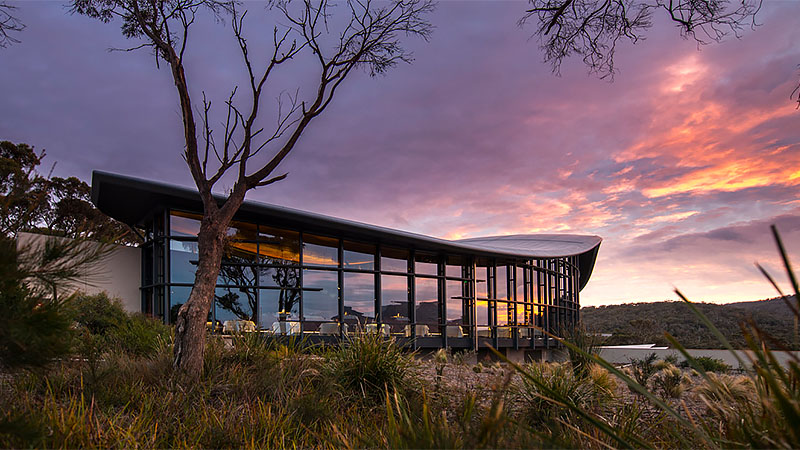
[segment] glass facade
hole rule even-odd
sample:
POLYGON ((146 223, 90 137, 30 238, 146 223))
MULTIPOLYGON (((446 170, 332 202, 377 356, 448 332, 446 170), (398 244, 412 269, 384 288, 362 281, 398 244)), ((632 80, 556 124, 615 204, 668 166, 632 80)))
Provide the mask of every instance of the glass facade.
MULTIPOLYGON (((541 330, 557 334, 578 322, 578 257, 540 259, 498 258, 466 254, 445 254, 371 242, 299 229, 286 229, 266 224, 234 221, 230 226, 213 305, 208 318, 209 326, 221 331, 228 323, 251 322, 257 330, 267 333, 295 334, 335 338, 348 333, 373 330, 420 347, 453 346, 471 348, 486 346, 523 348, 554 345, 541 330)), ((197 265, 200 216, 191 212, 163 210, 154 214, 147 220, 146 241, 142 248, 142 310, 169 323, 174 323, 179 307, 189 299, 197 265)))

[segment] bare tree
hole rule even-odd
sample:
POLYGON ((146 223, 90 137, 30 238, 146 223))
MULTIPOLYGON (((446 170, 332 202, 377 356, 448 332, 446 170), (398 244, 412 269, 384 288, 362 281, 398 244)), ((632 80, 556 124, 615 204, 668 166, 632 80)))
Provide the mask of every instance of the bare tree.
POLYGON ((9 44, 19 43, 20 41, 13 36, 13 33, 20 32, 26 27, 13 13, 16 8, 15 6, 11 5, 6 1, 0 1, 0 48, 6 48, 9 44))
POLYGON ((761 5, 761 0, 529 0, 530 7, 518 23, 523 26, 529 22, 535 22, 535 35, 540 39, 541 47, 545 53, 545 61, 551 64, 554 72, 558 73, 563 60, 573 55, 581 56, 590 72, 604 78, 613 76, 615 72, 614 57, 617 44, 621 39, 635 43, 644 38, 646 32, 653 24, 653 15, 658 12, 664 13, 678 28, 682 37, 693 39, 700 45, 721 40, 731 34, 738 36, 746 26, 755 26, 754 18, 761 5))
POLYGON ((186 145, 184 156, 202 200, 204 208, 198 239, 199 257, 195 280, 189 299, 179 310, 175 328, 174 367, 190 381, 200 376, 205 342, 205 322, 213 299, 216 280, 220 269, 227 227, 249 190, 282 180, 287 174, 273 175, 277 167, 295 146, 308 125, 329 106, 339 86, 355 69, 364 69, 373 75, 382 73, 399 62, 409 62, 413 56, 401 45, 401 38, 409 35, 428 38, 433 28, 426 18, 434 6, 431 0, 394 0, 376 5, 370 0, 346 0, 343 4, 347 17, 332 17, 332 3, 327 0, 281 0, 269 3, 269 12, 278 14, 284 24, 276 24, 271 30, 272 52, 258 59, 252 55, 243 31, 246 11, 239 11, 239 2, 228 0, 72 0, 72 10, 107 22, 115 18, 122 19, 122 31, 125 36, 142 40, 138 48, 150 48, 169 65, 181 107, 186 145), (189 30, 201 9, 216 15, 228 15, 250 80, 245 87, 250 104, 244 109, 236 103, 237 88, 233 88, 226 102, 227 118, 217 131, 209 121, 211 103, 203 96, 202 107, 196 115, 183 60, 188 42, 189 30), (264 89, 277 69, 292 60, 302 52, 311 52, 319 74, 316 88, 308 100, 301 100, 299 91, 279 102, 277 126, 268 131, 257 125, 264 89), (226 174, 235 176, 236 181, 224 201, 218 202, 211 193, 215 185, 226 174), (220 132, 219 139, 215 139, 214 131, 220 132), (259 161, 266 153, 272 156, 259 161))

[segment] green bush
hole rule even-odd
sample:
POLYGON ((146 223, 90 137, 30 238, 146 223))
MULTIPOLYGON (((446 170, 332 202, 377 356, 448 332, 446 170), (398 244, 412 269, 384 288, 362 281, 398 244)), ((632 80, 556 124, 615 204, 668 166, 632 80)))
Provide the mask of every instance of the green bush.
MULTIPOLYGON (((720 359, 705 356, 693 357, 695 362, 701 366, 706 372, 727 373, 731 371, 732 367, 720 359)), ((689 367, 689 363, 685 360, 679 365, 683 368, 689 367)))
POLYGON ((347 340, 329 353, 326 370, 330 377, 343 389, 344 393, 353 394, 374 399, 383 399, 386 389, 404 391, 414 383, 413 360, 411 356, 393 342, 375 334, 361 334, 347 340))
POLYGON ((656 363, 657 361, 657 354, 652 353, 640 359, 634 358, 630 359, 630 368, 633 376, 637 383, 638 383, 642 386, 646 387, 651 376, 655 374, 658 370, 656 363))
POLYGON ((681 394, 686 390, 689 381, 687 375, 679 368, 669 363, 665 363, 664 367, 659 370, 653 377, 653 383, 656 390, 663 398, 670 399, 675 399, 680 398, 681 394))
POLYGON ((81 335, 79 349, 81 353, 92 352, 97 352, 101 353, 113 350, 136 356, 148 356, 157 353, 159 349, 170 342, 172 329, 158 320, 137 313, 131 314, 125 311, 118 300, 109 298, 106 292, 94 295, 82 294, 77 295, 69 302, 72 313, 72 317, 81 335))
POLYGON ((10 369, 24 367, 39 367, 70 352, 73 334, 70 328, 71 321, 63 301, 51 298, 47 293, 32 288, 25 282, 29 274, 17 264, 25 262, 20 260, 33 257, 24 251, 20 255, 15 240, 0 236, 0 315, 3 321, 0 331, 0 365, 10 369))
POLYGON ((574 420, 576 416, 563 403, 567 403, 585 409, 591 409, 606 404, 614 398, 615 383, 607 371, 594 365, 585 367, 586 375, 576 375, 571 364, 541 363, 533 363, 523 367, 525 374, 519 387, 516 400, 523 420, 531 426, 545 425, 558 428, 560 422, 574 420))

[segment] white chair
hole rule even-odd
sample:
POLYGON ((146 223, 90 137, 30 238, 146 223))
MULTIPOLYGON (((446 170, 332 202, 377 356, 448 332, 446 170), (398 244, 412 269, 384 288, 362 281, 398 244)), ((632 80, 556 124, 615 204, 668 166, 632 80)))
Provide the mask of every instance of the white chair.
POLYGON ((272 331, 274 334, 285 335, 295 335, 300 333, 300 323, 295 321, 277 321, 272 324, 272 331))
POLYGON ((464 335, 463 330, 461 326, 457 326, 450 325, 452 326, 446 326, 446 329, 447 337, 460 338, 464 337, 464 335))
POLYGON ((244 332, 252 332, 256 331, 256 327, 254 322, 247 320, 229 320, 223 322, 223 332, 228 334, 244 332))
MULTIPOLYGON (((416 337, 424 337, 428 336, 429 332, 429 325, 421 325, 417 324, 419 325, 415 325, 415 331, 416 337)), ((411 325, 405 325, 404 332, 405 330, 405 337, 411 337, 411 325)))
MULTIPOLYGON (((320 335, 325 335, 332 336, 339 335, 339 328, 340 324, 335 322, 320 323, 319 332, 320 335)), ((343 328, 343 333, 347 335, 348 328, 347 324, 342 324, 343 328)))
POLYGON ((380 334, 385 337, 389 337, 391 330, 389 324, 380 324, 380 332, 378 329, 378 324, 366 324, 365 329, 366 333, 371 334, 380 334))

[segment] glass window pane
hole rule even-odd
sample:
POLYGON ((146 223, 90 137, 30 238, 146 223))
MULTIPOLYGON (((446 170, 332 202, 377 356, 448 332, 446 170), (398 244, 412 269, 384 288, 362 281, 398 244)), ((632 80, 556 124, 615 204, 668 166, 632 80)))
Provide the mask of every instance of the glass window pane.
POLYGON ((464 263, 464 258, 458 255, 448 255, 446 259, 445 273, 447 277, 455 277, 459 278, 463 276, 462 267, 464 263))
POLYGON ((170 234, 173 236, 195 236, 199 233, 202 216, 198 214, 190 213, 179 211, 172 211, 170 217, 170 234))
POLYGON ((437 268, 437 258, 435 255, 421 254, 415 254, 415 273, 425 275, 438 275, 437 268))
POLYGON ((476 267, 476 298, 488 298, 488 286, 487 267, 476 267))
POLYGON ((259 314, 260 318, 259 325, 261 329, 274 330, 273 323, 281 321, 299 321, 299 302, 300 290, 276 289, 261 289, 259 292, 259 314))
POLYGON ((338 239, 311 235, 307 234, 303 236, 303 265, 310 265, 336 267, 338 266, 338 239))
POLYGON ((318 331, 320 324, 330 322, 338 322, 338 274, 334 271, 319 271, 307 269, 303 271, 303 284, 304 288, 303 295, 303 327, 304 331, 318 331))
POLYGON ((507 272, 507 267, 504 265, 498 265, 496 269, 496 299, 508 299, 507 272))
POLYGON ((187 302, 191 291, 191 287, 170 286, 170 306, 169 315, 170 323, 172 324, 176 323, 178 311, 183 304, 187 302))
POLYGON ((170 240, 170 282, 175 283, 193 283, 197 267, 198 255, 198 242, 176 241, 170 240))
POLYGON ((529 324, 530 310, 530 305, 519 303, 515 306, 517 307, 516 322, 517 325, 525 325, 529 324))
POLYGON ((509 317, 508 305, 504 302, 497 302, 496 313, 497 311, 497 326, 504 326, 508 325, 509 321, 508 319, 509 317))
POLYGON ((393 333, 403 333, 405 325, 409 324, 408 313, 409 315, 408 292, 408 278, 404 276, 381 275, 381 300, 382 304, 381 313, 381 319, 383 323, 389 324, 393 333))
POLYGON ((239 240, 256 240, 258 236, 257 224, 238 221, 232 221, 227 230, 227 236, 232 239, 239 240))
POLYGON ((375 313, 374 278, 374 274, 344 273, 344 318, 350 330, 364 330, 365 323, 374 323, 375 313))
POLYGON ((256 290, 252 288, 217 288, 215 291, 215 317, 218 322, 223 322, 231 320, 247 320, 256 322, 255 314, 257 301, 256 296, 256 290))
POLYGON ((458 325, 467 324, 463 317, 463 301, 462 282, 456 281, 446 281, 446 315, 447 323, 453 325, 458 325))
POLYGON ((287 262, 299 264, 299 250, 300 246, 299 233, 259 225, 259 240, 258 249, 260 261, 265 264, 284 264, 287 262))
POLYGON ((418 278, 415 280, 416 322, 420 324, 428 325, 430 333, 438 333, 439 328, 438 299, 438 282, 436 279, 418 278))
POLYGON ((516 290, 516 295, 515 299, 520 302, 524 300, 524 282, 523 267, 516 267, 515 278, 514 282, 516 290))
POLYGON ((300 269, 292 266, 274 266, 272 267, 261 267, 258 269, 260 286, 273 286, 287 288, 300 288, 300 269))
POLYGON ((247 286, 256 286, 256 268, 252 266, 237 264, 222 264, 217 282, 218 285, 247 286))
POLYGON ((488 326, 489 322, 488 318, 489 316, 488 301, 476 301, 476 321, 477 321, 476 325, 481 326, 488 326))
POLYGON ((343 244, 344 248, 344 259, 343 264, 345 268, 367 270, 374 270, 375 246, 371 245, 345 241, 343 244))
POLYGON ((389 248, 381 248, 381 271, 408 273, 408 252, 405 250, 389 248))

